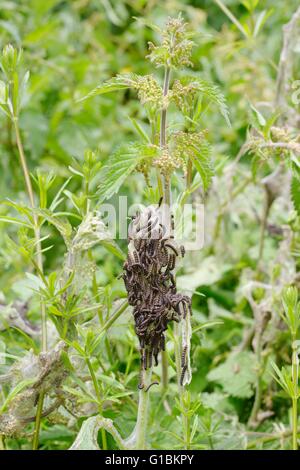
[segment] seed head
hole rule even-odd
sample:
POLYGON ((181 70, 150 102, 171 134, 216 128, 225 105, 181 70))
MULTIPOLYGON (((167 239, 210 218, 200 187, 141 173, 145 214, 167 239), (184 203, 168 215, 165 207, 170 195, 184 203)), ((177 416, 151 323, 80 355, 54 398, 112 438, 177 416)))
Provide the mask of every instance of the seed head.
POLYGON ((190 59, 194 43, 188 39, 189 36, 186 30, 186 24, 180 14, 177 18, 169 18, 164 28, 161 32, 162 36, 162 41, 160 45, 156 46, 151 42, 148 43, 150 54, 147 56, 157 67, 162 66, 166 66, 174 68, 178 68, 186 66, 191 66, 193 65, 190 59))

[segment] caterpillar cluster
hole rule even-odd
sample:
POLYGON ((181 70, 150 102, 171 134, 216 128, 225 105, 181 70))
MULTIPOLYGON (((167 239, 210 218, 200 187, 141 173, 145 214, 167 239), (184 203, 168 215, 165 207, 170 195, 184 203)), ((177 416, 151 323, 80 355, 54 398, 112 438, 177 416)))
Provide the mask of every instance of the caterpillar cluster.
MULTIPOLYGON (((158 355, 160 351, 165 349, 165 332, 171 320, 177 322, 186 317, 188 311, 191 311, 191 299, 187 296, 177 292, 175 276, 173 272, 179 255, 184 256, 184 247, 177 247, 172 234, 174 228, 172 222, 170 231, 163 221, 164 217, 162 207, 149 206, 135 215, 130 223, 128 231, 128 255, 123 267, 125 271, 122 275, 128 295, 129 304, 133 307, 133 312, 136 333, 139 339, 141 358, 141 371, 151 368, 153 360, 158 364, 158 355)), ((186 365, 184 364, 182 369, 185 373, 186 365)), ((140 384, 141 389, 144 384, 140 384)))

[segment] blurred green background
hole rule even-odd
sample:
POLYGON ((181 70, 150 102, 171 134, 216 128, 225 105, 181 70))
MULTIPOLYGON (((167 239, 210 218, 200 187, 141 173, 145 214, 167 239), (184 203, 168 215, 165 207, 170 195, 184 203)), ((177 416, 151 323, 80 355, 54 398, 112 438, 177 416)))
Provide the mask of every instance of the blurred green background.
MULTIPOLYGON (((144 20, 162 26, 168 16, 177 16, 180 11, 197 35, 193 55, 194 71, 219 85, 227 100, 232 124, 230 128, 213 106, 204 114, 202 123, 213 146, 213 160, 217 169, 235 157, 245 140, 253 115, 250 105, 271 107, 275 98, 277 69, 282 43, 282 28, 299 5, 299 0, 276 2, 269 0, 223 1, 250 34, 246 38, 213 0, 176 1, 136 0, 26 0, 10 1, 0 0, 0 50, 7 42, 23 49, 23 68, 30 71, 29 85, 19 120, 30 171, 54 172, 56 180, 50 191, 50 198, 54 197, 59 187, 71 174, 68 168, 75 156, 81 162, 86 148, 98 150, 100 159, 105 163, 117 145, 137 138, 130 116, 147 127, 144 111, 132 92, 112 93, 81 102, 76 101, 100 83, 119 73, 134 72, 139 74, 157 73, 146 59, 148 41, 155 40, 155 33, 144 25, 144 20)), ((197 270, 203 261, 203 255, 189 259, 185 282, 201 289, 210 301, 194 296, 195 317, 203 321, 209 313, 211 318, 218 317, 218 308, 244 312, 243 320, 224 315, 225 323, 203 338, 201 331, 193 339, 193 361, 196 372, 190 390, 196 395, 203 390, 208 412, 203 413, 203 445, 207 444, 207 432, 218 433, 218 447, 236 448, 242 445, 237 435, 240 429, 238 422, 245 423, 250 412, 253 395, 251 388, 255 380, 249 371, 253 359, 250 353, 240 358, 244 373, 241 379, 244 389, 233 396, 215 388, 207 378, 208 371, 224 358, 241 340, 245 326, 251 323, 249 307, 236 299, 235 294, 243 268, 255 265, 253 253, 259 236, 255 221, 243 227, 233 215, 227 242, 231 243, 232 251, 220 254, 200 274, 197 270), (223 412, 231 415, 232 421, 218 424, 223 412), (210 282, 202 282, 205 275, 210 282)), ((0 118, 0 199, 27 200, 11 122, 1 113, 0 118)), ((0 223, 0 290, 10 300, 22 294, 25 265, 11 241, 16 235, 16 228, 0 223)), ((121 262, 100 248, 96 252, 97 278, 101 286, 112 284, 118 290, 121 282, 114 279, 121 271, 121 262)), ((75 431, 63 426, 43 429, 42 444, 46 448, 66 448, 74 437, 75 431)), ((176 445, 172 436, 164 433, 164 429, 170 429, 176 421, 177 409, 172 416, 164 415, 161 420, 161 428, 152 430, 154 446, 163 448, 176 445)), ((45 254, 45 270, 59 269, 65 252, 63 241, 53 229, 47 228, 52 234, 52 243, 56 247, 45 254)), ((132 201, 143 198, 144 182, 141 175, 132 175, 120 191, 132 201)), ((132 421, 135 411, 134 406, 122 403, 119 409, 109 412, 124 429, 132 421)), ((116 369, 125 370, 130 341, 127 337, 124 356, 120 354, 116 369)), ((80 180, 74 176, 68 189, 76 194, 80 192, 80 180)), ((267 259, 274 257, 276 246, 272 240, 267 246, 267 259)), ((286 416, 286 408, 282 410, 279 396, 278 416, 286 416)), ((252 188, 252 201, 256 205, 258 190, 252 188)), ((250 164, 247 160, 240 165, 247 170, 250 164)), ((64 209, 69 211, 70 203, 66 200, 64 209)), ((217 379, 221 383, 226 370, 217 379)), ((285 333, 278 341, 278 350, 285 333)), ((258 196, 258 208, 263 203, 258 196)), ((156 70, 161 80, 161 70, 156 70)), ((271 424, 264 429, 273 429, 271 424)), ((177 117, 171 115, 170 122, 177 117)), ((120 244, 126 249, 125 241, 120 244)))

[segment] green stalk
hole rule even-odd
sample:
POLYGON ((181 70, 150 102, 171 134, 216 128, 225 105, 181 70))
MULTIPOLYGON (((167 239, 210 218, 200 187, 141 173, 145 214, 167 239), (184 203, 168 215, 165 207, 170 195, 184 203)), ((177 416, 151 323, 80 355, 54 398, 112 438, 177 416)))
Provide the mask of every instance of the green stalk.
POLYGON ((298 358, 296 342, 296 335, 292 335, 292 375, 293 387, 292 410, 292 450, 298 450, 297 433, 298 415, 297 411, 298 403, 298 358))
MULTIPOLYGON (((32 209, 35 209, 35 205, 33 191, 26 159, 23 146, 18 123, 18 118, 14 115, 13 121, 18 151, 27 191, 30 203, 32 209)), ((44 392, 41 392, 38 400, 34 434, 32 446, 33 450, 37 450, 38 448, 39 436, 41 421, 44 399, 44 392)), ((41 273, 43 273, 43 264, 41 247, 40 236, 40 230, 38 224, 38 216, 33 212, 34 228, 37 250, 36 259, 37 257, 37 265, 41 273)), ((47 325, 45 303, 40 301, 42 331, 41 334, 42 350, 43 352, 47 351, 47 325)))
MULTIPOLYGON (((96 276, 95 272, 93 273, 92 284, 92 291, 95 299, 98 304, 100 300, 98 290, 96 276)), ((107 338, 106 337, 104 341, 108 359, 112 365, 113 361, 112 354, 109 342, 107 338)), ((99 307, 98 309, 97 307, 97 312, 99 320, 101 327, 104 324, 103 315, 101 307, 99 307)), ((92 261, 93 259, 93 255, 91 250, 89 250, 88 255, 90 260, 92 261)))
POLYGON ((135 432, 136 438, 136 450, 146 450, 146 439, 148 418, 149 398, 149 392, 148 388, 151 383, 152 372, 152 368, 150 368, 144 372, 144 387, 139 392, 139 397, 138 414, 135 432))
MULTIPOLYGON (((162 184, 160 175, 158 175, 158 185, 160 194, 163 198, 164 203, 170 207, 171 203, 171 194, 170 181, 168 177, 163 177, 163 184, 162 184)), ((167 113, 167 109, 164 105, 161 112, 160 135, 160 148, 163 149, 166 145, 166 131, 167 113)), ((162 365, 162 386, 163 390, 166 390, 168 385, 168 359, 166 351, 162 351, 161 355, 162 359, 161 363, 162 365)), ((163 89, 163 94, 165 97, 168 93, 170 82, 170 73, 171 71, 169 67, 165 67, 165 71, 163 89)))
POLYGON ((110 327, 120 316, 127 308, 128 306, 129 305, 127 300, 125 300, 121 305, 110 317, 105 323, 102 327, 99 333, 99 335, 103 333, 105 331, 110 328, 110 327))
MULTIPOLYGON (((181 352, 180 337, 179 324, 175 322, 174 329, 174 348, 175 356, 176 374, 178 391, 180 403, 182 410, 185 410, 186 408, 184 401, 184 388, 181 384, 181 352)), ((190 421, 187 413, 182 413, 182 417, 183 431, 185 439, 185 450, 188 450, 190 447, 190 421)))
MULTIPOLYGON (((100 308, 98 311, 99 320, 102 327, 99 334, 107 330, 120 315, 125 311, 128 306, 128 302, 126 300, 117 310, 105 324, 103 324, 103 320, 102 311, 100 316, 100 308)), ((89 359, 87 357, 86 361, 93 382, 94 388, 99 404, 99 413, 102 414, 102 405, 100 405, 101 401, 101 395, 99 387, 96 376, 93 369, 92 365, 89 359)), ((104 428, 101 429, 102 444, 103 450, 107 450, 107 441, 106 432, 104 428)), ((99 301, 98 291, 97 287, 96 278, 94 274, 93 279, 93 292, 95 296, 97 301, 99 301)), ((89 255, 92 260, 92 254, 90 251, 89 255)))
MULTIPOLYGON (((102 414, 102 399, 100 390, 99 386, 93 367, 89 358, 86 358, 86 363, 88 367, 92 380, 95 392, 98 402, 98 408, 99 414, 103 415, 102 414)), ((103 450, 107 450, 107 442, 105 429, 102 428, 101 430, 102 444, 103 450)))
MULTIPOLYGON (((137 422, 135 431, 136 433, 136 448, 140 450, 146 449, 146 435, 149 399, 149 393, 147 390, 151 382, 152 372, 152 367, 148 370, 144 371, 144 386, 139 393, 139 400, 137 422)), ((168 178, 164 178, 163 184, 163 188, 162 188, 160 175, 158 175, 158 185, 160 193, 163 191, 164 203, 170 206, 171 200, 170 182, 168 178)), ((160 149, 164 148, 166 145, 166 127, 167 109, 164 105, 161 112, 160 135, 160 149)), ((162 351, 162 378, 163 388, 166 389, 168 382, 168 363, 166 353, 162 351)), ((166 96, 168 92, 170 80, 170 68, 166 66, 165 71, 163 90, 163 95, 166 96)))
MULTIPOLYGON (((161 114, 160 135, 160 147, 162 148, 166 146, 166 124, 167 112, 167 108, 164 104, 161 114)), ((171 70, 167 65, 165 68, 164 82, 163 87, 163 96, 166 97, 168 93, 170 82, 170 78, 171 70)))
POLYGON ((292 432, 293 430, 292 439, 292 449, 294 450, 298 450, 297 433, 297 425, 298 421, 297 410, 297 401, 299 401, 295 398, 293 398, 292 403, 292 432))
MULTIPOLYGON (((18 122, 18 118, 14 116, 13 120, 17 146, 24 177, 26 187, 30 203, 32 209, 35 209, 35 205, 33 191, 31 183, 30 176, 25 155, 21 137, 18 122)), ((41 248, 40 236, 40 232, 38 224, 38 219, 35 213, 33 213, 34 225, 34 230, 37 248, 37 264, 39 269, 42 274, 43 272, 43 264, 41 248)), ((43 302, 41 302, 41 312, 42 334, 42 350, 45 351, 47 350, 47 334, 46 313, 45 306, 43 302)))
POLYGON ((174 327, 174 350, 175 356, 176 374, 178 391, 180 398, 182 394, 182 388, 180 383, 181 373, 181 356, 180 339, 179 324, 175 322, 174 327))
POLYGON ((35 422, 35 426, 32 444, 32 450, 38 450, 39 442, 39 437, 41 422, 42 413, 43 409, 44 398, 45 394, 43 390, 39 395, 39 400, 38 398, 36 417, 35 422))

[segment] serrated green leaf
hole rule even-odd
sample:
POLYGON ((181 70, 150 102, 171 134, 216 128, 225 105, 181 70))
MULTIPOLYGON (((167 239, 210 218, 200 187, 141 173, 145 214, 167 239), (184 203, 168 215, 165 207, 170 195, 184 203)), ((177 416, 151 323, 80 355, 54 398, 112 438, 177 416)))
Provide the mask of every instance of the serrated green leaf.
POLYGON ((99 186, 98 193, 101 201, 108 199, 115 193, 117 192, 125 180, 134 170, 139 163, 144 160, 151 157, 156 156, 157 150, 155 146, 133 143, 135 144, 122 145, 113 155, 109 161, 100 172, 100 177, 101 183, 99 186))
POLYGON ((291 187, 291 196, 293 203, 294 207, 300 217, 300 181, 295 177, 292 178, 291 187))
POLYGON ((197 147, 193 146, 194 151, 191 155, 191 159, 194 166, 198 172, 201 178, 205 192, 207 190, 210 184, 213 175, 213 171, 211 161, 211 148, 208 142, 203 140, 197 147))
POLYGON ((229 112, 224 95, 223 94, 218 86, 208 81, 201 79, 197 79, 198 88, 200 92, 207 98, 219 107, 220 112, 226 121, 229 126, 231 125, 229 117, 229 112))
POLYGON ((112 92, 122 90, 129 88, 135 84, 136 80, 134 74, 130 74, 126 75, 119 75, 99 85, 90 92, 85 96, 78 100, 77 102, 81 102, 86 100, 92 97, 112 92))
POLYGON ((207 80, 193 76, 186 76, 180 80, 183 85, 193 85, 200 94, 213 103, 218 107, 221 114, 224 118, 229 126, 231 126, 229 116, 229 112, 225 97, 218 86, 211 82, 207 80))

